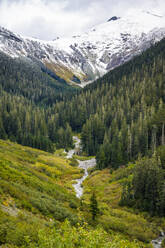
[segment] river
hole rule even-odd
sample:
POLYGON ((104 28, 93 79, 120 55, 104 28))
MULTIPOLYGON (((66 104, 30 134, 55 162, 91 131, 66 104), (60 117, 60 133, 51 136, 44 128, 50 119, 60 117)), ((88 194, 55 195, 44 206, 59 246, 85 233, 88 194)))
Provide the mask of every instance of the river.
MULTIPOLYGON (((82 178, 76 180, 76 183, 73 184, 74 190, 75 188, 76 196, 80 199, 83 194, 83 189, 82 185, 83 181, 87 178, 89 174, 88 173, 88 169, 94 167, 96 165, 96 161, 95 158, 91 158, 93 159, 83 161, 77 160, 79 164, 78 167, 82 169, 84 169, 84 174, 82 178)), ((72 157, 76 152, 79 148, 80 150, 80 145, 81 141, 80 140, 77 136, 73 136, 73 140, 75 141, 75 147, 74 149, 69 151, 67 155, 67 158, 72 158, 72 157)))

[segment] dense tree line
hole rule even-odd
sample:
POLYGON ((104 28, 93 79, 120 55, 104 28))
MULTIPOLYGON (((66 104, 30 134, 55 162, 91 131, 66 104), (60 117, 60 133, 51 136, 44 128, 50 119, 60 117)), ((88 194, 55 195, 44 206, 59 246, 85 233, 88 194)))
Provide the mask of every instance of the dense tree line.
POLYGON ((38 64, 33 62, 33 60, 25 58, 16 58, 14 59, 1 52, 0 53, 0 84, 3 90, 13 95, 17 95, 22 96, 29 100, 34 102, 35 104, 50 105, 60 100, 64 100, 66 95, 68 97, 77 91, 77 89, 68 85, 67 83, 52 72, 51 75, 42 63, 38 64))
POLYGON ((161 146, 155 153, 152 158, 145 158, 141 159, 136 163, 135 168, 133 174, 133 179, 126 182, 124 186, 120 204, 125 205, 131 206, 139 208, 144 211, 149 211, 153 215, 155 214, 161 216, 165 216, 165 159, 164 161, 165 155, 165 146, 161 146))
POLYGON ((51 110, 59 115, 61 125, 68 122, 73 130, 81 132, 83 149, 86 154, 93 155, 97 155, 97 165, 100 169, 109 166, 116 168, 120 165, 125 164, 129 161, 137 158, 139 153, 143 155, 152 154, 157 146, 164 143, 164 119, 157 121, 156 113, 160 111, 160 116, 164 116, 165 90, 165 40, 163 40, 149 49, 141 55, 135 58, 131 61, 110 72, 93 84, 89 85, 81 92, 73 97, 71 101, 60 102, 53 106, 51 110))
POLYGON ((21 58, 13 59, 2 53, 0 53, 0 138, 15 141, 21 144, 53 152, 55 147, 72 147, 72 131, 70 127, 66 122, 63 126, 59 121, 58 114, 54 115, 49 110, 52 104, 57 102, 66 98, 69 99, 71 95, 77 91, 77 89, 70 86, 63 80, 63 81, 52 73, 50 77, 48 73, 43 71, 44 65, 37 65, 30 60, 21 58))
POLYGON ((46 151, 53 152, 55 148, 54 145, 55 144, 57 148, 65 147, 72 147, 72 131, 70 127, 67 123, 63 126, 60 125, 59 119, 57 114, 55 115, 49 113, 48 109, 43 108, 37 106, 33 103, 21 96, 14 96, 10 94, 6 93, 1 89, 0 92, 0 139, 10 139, 11 141, 15 141, 21 144, 41 149, 46 151))

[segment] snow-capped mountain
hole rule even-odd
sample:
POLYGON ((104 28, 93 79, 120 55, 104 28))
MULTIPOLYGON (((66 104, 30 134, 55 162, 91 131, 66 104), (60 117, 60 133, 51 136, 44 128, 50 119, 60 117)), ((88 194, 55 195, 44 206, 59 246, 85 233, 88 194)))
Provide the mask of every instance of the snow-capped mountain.
POLYGON ((0 28, 0 50, 12 57, 18 57, 23 56, 35 61, 40 61, 49 69, 65 80, 70 83, 78 83, 84 85, 103 75, 110 70, 120 65, 129 60, 134 56, 149 48, 151 45, 165 37, 165 16, 163 16, 147 11, 132 10, 130 13, 122 17, 113 16, 106 22, 94 27, 86 33, 69 38, 57 39, 53 41, 43 41, 32 38, 24 37, 15 34, 3 28, 0 28))

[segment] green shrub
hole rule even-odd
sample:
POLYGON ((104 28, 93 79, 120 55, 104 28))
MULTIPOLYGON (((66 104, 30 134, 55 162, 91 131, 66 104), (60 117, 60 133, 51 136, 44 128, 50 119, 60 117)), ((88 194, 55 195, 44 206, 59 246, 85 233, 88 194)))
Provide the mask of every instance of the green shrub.
POLYGON ((77 167, 79 164, 77 160, 73 158, 70 158, 69 160, 69 164, 74 167, 77 167))

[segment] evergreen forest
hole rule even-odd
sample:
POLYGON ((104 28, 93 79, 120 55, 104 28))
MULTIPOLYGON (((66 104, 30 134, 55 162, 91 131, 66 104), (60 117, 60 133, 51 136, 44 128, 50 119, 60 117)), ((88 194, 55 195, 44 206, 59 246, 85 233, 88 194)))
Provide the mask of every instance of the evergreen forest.
POLYGON ((53 114, 58 114, 61 121, 61 125, 64 126, 68 123, 74 132, 81 132, 83 151, 89 155, 96 155, 97 161, 97 168, 102 169, 108 167, 116 168, 138 158, 139 155, 144 156, 153 154, 157 146, 161 145, 165 145, 164 133, 165 115, 165 40, 162 41, 149 49, 141 55, 135 58, 131 61, 116 69, 110 72, 103 77, 87 87, 75 96, 73 96, 71 100, 59 102, 55 105, 53 105, 51 110, 53 114))
MULTIPOLYGON (((69 248, 79 247, 84 248, 137 248, 153 248, 151 241, 157 238, 165 229, 165 38, 135 58, 108 73, 83 89, 69 85, 50 70, 46 69, 42 63, 33 63, 31 58, 12 58, 0 52, 0 247, 5 248, 60 248, 64 247, 69 248), (73 184, 84 175, 84 170, 78 167, 77 159, 81 161, 96 157, 96 166, 88 170, 89 175, 83 183, 83 194, 80 200, 76 197, 73 184), (77 135, 81 140, 81 151, 70 159, 65 152, 74 148, 73 136, 77 135)), ((165 240, 161 246, 165 248, 165 240)))

